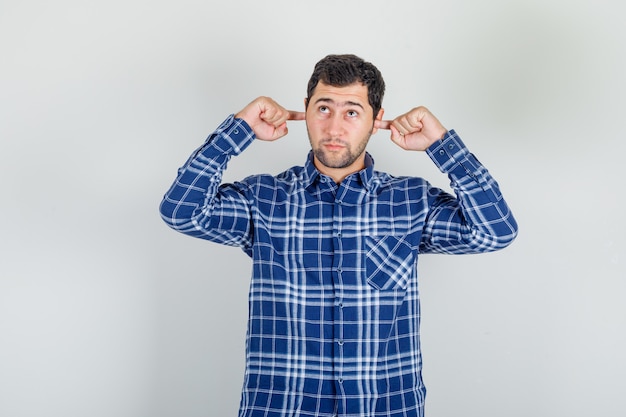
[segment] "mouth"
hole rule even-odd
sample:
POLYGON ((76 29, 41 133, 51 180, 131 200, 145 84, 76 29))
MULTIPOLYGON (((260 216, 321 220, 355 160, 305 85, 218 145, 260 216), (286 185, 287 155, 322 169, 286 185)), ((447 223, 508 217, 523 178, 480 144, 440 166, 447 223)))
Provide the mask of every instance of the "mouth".
POLYGON ((322 144, 323 147, 331 151, 337 151, 342 149, 346 147, 346 146, 343 142, 333 141, 335 140, 330 140, 323 143, 322 144))

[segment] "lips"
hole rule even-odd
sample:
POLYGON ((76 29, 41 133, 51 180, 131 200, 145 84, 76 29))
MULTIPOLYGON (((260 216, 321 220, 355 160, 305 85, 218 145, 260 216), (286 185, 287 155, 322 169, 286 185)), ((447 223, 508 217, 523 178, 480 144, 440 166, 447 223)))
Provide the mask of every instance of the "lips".
POLYGON ((346 146, 347 145, 342 142, 332 141, 327 141, 322 143, 322 147, 323 146, 327 149, 332 151, 335 150, 340 150, 346 147, 346 146))

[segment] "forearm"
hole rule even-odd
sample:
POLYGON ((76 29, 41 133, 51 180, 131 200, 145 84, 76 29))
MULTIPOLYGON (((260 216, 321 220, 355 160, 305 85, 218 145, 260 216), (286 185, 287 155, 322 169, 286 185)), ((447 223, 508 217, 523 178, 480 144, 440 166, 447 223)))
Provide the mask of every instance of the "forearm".
MULTIPOLYGON (((165 195, 160 205, 160 214, 164 221, 172 228, 182 233, 211 240, 218 240, 213 234, 212 218, 217 205, 221 205, 220 201, 219 188, 223 173, 231 157, 239 154, 254 140, 254 135, 245 122, 229 116, 207 140, 201 147, 196 150, 182 167, 178 171, 177 177, 165 195)), ((234 230, 238 227, 236 216, 231 216, 228 220, 234 230)))
POLYGON ((450 253, 466 253, 494 251, 508 246, 517 236, 517 224, 495 180, 486 169, 465 146, 458 135, 452 130, 445 135, 443 139, 432 145, 427 152, 440 170, 448 175, 457 198, 449 201, 444 198, 434 203, 426 232, 430 237, 431 242, 447 242, 438 246, 434 251, 450 253))

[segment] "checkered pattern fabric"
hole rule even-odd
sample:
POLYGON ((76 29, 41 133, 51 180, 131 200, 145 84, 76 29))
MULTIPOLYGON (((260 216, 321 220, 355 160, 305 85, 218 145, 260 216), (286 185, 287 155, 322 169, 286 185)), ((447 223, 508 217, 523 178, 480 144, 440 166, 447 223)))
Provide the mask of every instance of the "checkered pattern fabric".
POLYGON ((517 235, 516 223, 493 178, 452 130, 426 151, 436 165, 449 176, 455 196, 433 187, 422 178, 393 176, 375 170, 371 156, 366 156, 366 168, 337 184, 316 170, 310 154, 303 167, 294 167, 278 175, 255 175, 231 184, 222 184, 222 175, 230 158, 242 152, 255 138, 247 123, 230 115, 184 165, 161 203, 161 215, 167 224, 184 234, 242 248, 252 259, 252 269, 246 349, 246 368, 239 417, 334 416, 422 416, 426 391, 421 376, 422 362, 419 335, 420 310, 416 268, 418 255, 425 253, 461 254, 494 251, 507 246, 517 235))

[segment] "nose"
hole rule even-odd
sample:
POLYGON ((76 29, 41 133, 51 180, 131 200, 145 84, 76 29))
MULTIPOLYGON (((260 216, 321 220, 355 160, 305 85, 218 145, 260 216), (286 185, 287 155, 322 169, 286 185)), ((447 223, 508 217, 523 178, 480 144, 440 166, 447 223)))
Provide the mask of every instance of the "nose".
POLYGON ((343 123, 343 119, 340 114, 335 114, 329 118, 327 127, 328 129, 328 133, 331 137, 336 138, 341 137, 344 131, 343 123))

